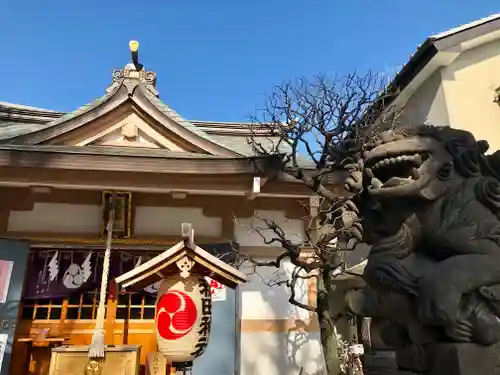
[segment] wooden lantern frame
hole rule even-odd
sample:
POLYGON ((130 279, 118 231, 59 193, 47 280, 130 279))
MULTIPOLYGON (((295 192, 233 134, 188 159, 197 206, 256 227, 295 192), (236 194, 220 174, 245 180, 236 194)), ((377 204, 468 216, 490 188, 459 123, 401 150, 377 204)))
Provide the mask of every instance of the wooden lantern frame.
POLYGON ((200 276, 209 277, 233 289, 238 285, 248 281, 247 277, 244 273, 229 265, 195 244, 194 239, 194 231, 190 223, 183 223, 181 232, 184 239, 167 250, 137 267, 121 275, 115 279, 118 290, 123 291, 130 289, 134 289, 139 290, 147 286, 164 279, 179 272, 176 262, 186 256, 195 262, 191 272, 200 276))

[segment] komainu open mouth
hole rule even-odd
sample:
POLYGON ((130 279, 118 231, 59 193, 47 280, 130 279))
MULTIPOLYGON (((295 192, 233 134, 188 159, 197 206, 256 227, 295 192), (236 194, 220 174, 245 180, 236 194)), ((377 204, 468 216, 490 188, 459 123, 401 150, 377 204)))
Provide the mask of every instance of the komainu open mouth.
POLYGON ((371 184, 373 188, 392 187, 409 183, 413 181, 418 180, 420 176, 419 169, 425 161, 429 157, 429 153, 414 153, 410 154, 402 154, 397 156, 393 156, 380 159, 370 160, 367 162, 366 173, 371 179, 371 184))

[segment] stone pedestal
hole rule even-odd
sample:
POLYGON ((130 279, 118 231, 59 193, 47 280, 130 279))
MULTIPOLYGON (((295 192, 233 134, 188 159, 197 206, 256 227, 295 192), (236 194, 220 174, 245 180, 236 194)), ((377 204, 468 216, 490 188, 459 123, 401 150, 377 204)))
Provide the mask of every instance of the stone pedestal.
POLYGON ((468 343, 458 344, 451 344, 442 343, 438 344, 432 344, 426 348, 429 370, 428 375, 478 375, 482 374, 495 375, 500 375, 500 366, 498 347, 494 346, 486 347, 468 343))

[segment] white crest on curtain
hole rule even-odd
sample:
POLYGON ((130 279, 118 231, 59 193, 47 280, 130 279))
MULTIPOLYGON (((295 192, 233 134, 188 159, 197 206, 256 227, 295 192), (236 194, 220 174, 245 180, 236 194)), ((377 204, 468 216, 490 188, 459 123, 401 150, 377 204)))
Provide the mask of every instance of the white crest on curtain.
POLYGON ((90 260, 92 255, 91 251, 83 262, 81 266, 75 263, 71 263, 65 272, 63 279, 63 284, 66 288, 71 289, 76 289, 82 286, 89 278, 92 273, 90 260))
POLYGON ((51 259, 48 265, 49 275, 49 279, 51 282, 55 280, 59 272, 59 266, 58 261, 59 251, 56 251, 54 255, 51 259))
POLYGON ((151 294, 156 294, 158 291, 162 282, 162 280, 161 280, 154 283, 144 288, 145 291, 151 294))
POLYGON ((86 258, 82 264, 83 279, 83 283, 87 282, 90 277, 92 273, 91 262, 92 252, 89 252, 89 253, 86 258))

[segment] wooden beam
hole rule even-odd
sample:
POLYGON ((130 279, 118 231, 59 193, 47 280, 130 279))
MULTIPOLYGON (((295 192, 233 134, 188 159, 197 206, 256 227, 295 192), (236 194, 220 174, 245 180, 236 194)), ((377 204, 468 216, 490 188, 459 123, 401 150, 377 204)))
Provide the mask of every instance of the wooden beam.
POLYGON ((187 192, 173 191, 171 194, 173 199, 176 200, 181 200, 186 199, 188 194, 187 192))
POLYGON ((261 188, 265 185, 268 179, 265 177, 254 176, 253 179, 252 187, 251 192, 247 194, 247 199, 252 200, 256 198, 260 193, 261 192, 261 188))
POLYGON ((319 231, 320 223, 320 219, 319 215, 320 211, 320 196, 313 196, 309 198, 309 205, 310 219, 305 221, 306 226, 305 231, 309 231, 309 235, 313 244, 317 244, 319 240, 320 235, 319 231))

